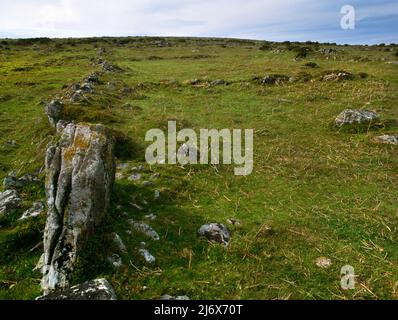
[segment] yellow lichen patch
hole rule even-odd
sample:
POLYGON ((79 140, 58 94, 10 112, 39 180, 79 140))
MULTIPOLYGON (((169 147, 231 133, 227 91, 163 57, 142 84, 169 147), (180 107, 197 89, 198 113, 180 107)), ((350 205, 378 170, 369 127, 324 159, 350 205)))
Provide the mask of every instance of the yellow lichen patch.
POLYGON ((76 148, 73 146, 68 148, 64 151, 63 157, 65 161, 71 161, 76 153, 76 148))
POLYGON ((76 149, 84 149, 88 148, 89 144, 89 140, 88 140, 82 135, 77 135, 75 138, 73 145, 76 149))

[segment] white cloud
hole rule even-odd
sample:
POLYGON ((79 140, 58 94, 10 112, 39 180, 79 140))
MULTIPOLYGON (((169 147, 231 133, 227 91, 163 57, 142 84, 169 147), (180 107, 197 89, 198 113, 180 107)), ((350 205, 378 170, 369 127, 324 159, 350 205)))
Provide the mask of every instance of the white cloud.
MULTIPOLYGON (((115 35, 113 36, 136 35, 216 36, 270 39, 287 39, 298 38, 305 40, 320 36, 321 28, 327 28, 329 33, 339 27, 340 4, 343 0, 336 0, 327 2, 312 0, 172 0, 161 0, 54 0, 1 0, 0 5, 0 36, 11 35, 31 37, 35 36, 66 37, 115 35)), ((365 18, 375 14, 382 15, 387 7, 389 13, 398 11, 398 5, 392 0, 388 4, 367 6, 360 11, 360 17, 365 18)))

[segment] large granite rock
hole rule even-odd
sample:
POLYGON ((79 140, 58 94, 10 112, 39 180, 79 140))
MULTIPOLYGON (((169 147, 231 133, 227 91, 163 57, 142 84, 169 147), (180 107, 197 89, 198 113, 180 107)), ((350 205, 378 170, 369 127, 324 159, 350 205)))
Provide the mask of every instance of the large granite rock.
POLYGON ((35 300, 117 300, 116 294, 113 289, 109 283, 106 279, 97 279, 64 290, 59 292, 55 292, 38 298, 35 300))
POLYGON ((347 109, 342 112, 336 117, 335 122, 338 127, 341 127, 345 125, 357 125, 368 124, 375 121, 379 120, 380 116, 375 112, 371 111, 355 109, 347 109))
POLYGON ((47 220, 44 236, 44 261, 42 285, 45 295, 51 291, 69 287, 70 277, 77 255, 105 214, 109 205, 111 190, 114 182, 115 172, 115 165, 113 151, 113 140, 108 130, 103 125, 90 125, 69 123, 64 129, 60 140, 57 145, 48 148, 46 156, 46 191, 48 211, 47 220))

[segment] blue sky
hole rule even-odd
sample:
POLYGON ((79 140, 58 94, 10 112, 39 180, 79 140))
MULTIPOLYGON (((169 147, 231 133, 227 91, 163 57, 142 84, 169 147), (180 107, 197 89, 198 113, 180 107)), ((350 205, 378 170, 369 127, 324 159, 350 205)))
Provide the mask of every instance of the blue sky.
POLYGON ((99 36, 190 36, 225 37, 256 39, 276 41, 313 41, 357 44, 390 43, 398 43, 398 0, 240 0, 83 0, 0 0, 0 38, 37 37, 76 37, 99 36), (340 26, 341 15, 340 10, 343 5, 352 5, 355 9, 356 21, 354 30, 343 30, 340 26))

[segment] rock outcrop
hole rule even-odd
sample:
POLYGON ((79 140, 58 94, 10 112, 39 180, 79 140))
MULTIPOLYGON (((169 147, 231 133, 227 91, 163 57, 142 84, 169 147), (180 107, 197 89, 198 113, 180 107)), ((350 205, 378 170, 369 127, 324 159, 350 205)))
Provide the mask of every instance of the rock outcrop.
POLYGON ((342 112, 336 117, 335 122, 338 127, 341 127, 345 125, 357 125, 368 124, 379 120, 380 116, 375 112, 371 111, 354 109, 347 109, 342 112))
POLYGON ((103 125, 90 125, 69 123, 62 132, 61 138, 57 145, 48 148, 46 156, 46 191, 48 211, 47 220, 44 236, 44 261, 42 285, 45 295, 53 290, 63 289, 69 286, 70 278, 77 255, 105 214, 109 205, 111 190, 114 182, 115 172, 115 165, 113 151, 113 140, 108 130, 103 125))
POLYGON ((37 298, 36 300, 117 300, 117 297, 112 287, 106 279, 97 279, 64 290, 60 292, 57 292, 37 298))
POLYGON ((17 191, 13 190, 7 190, 3 192, 0 192, 0 216, 11 213, 13 211, 19 208, 20 208, 21 204, 22 204, 22 200, 17 191))

